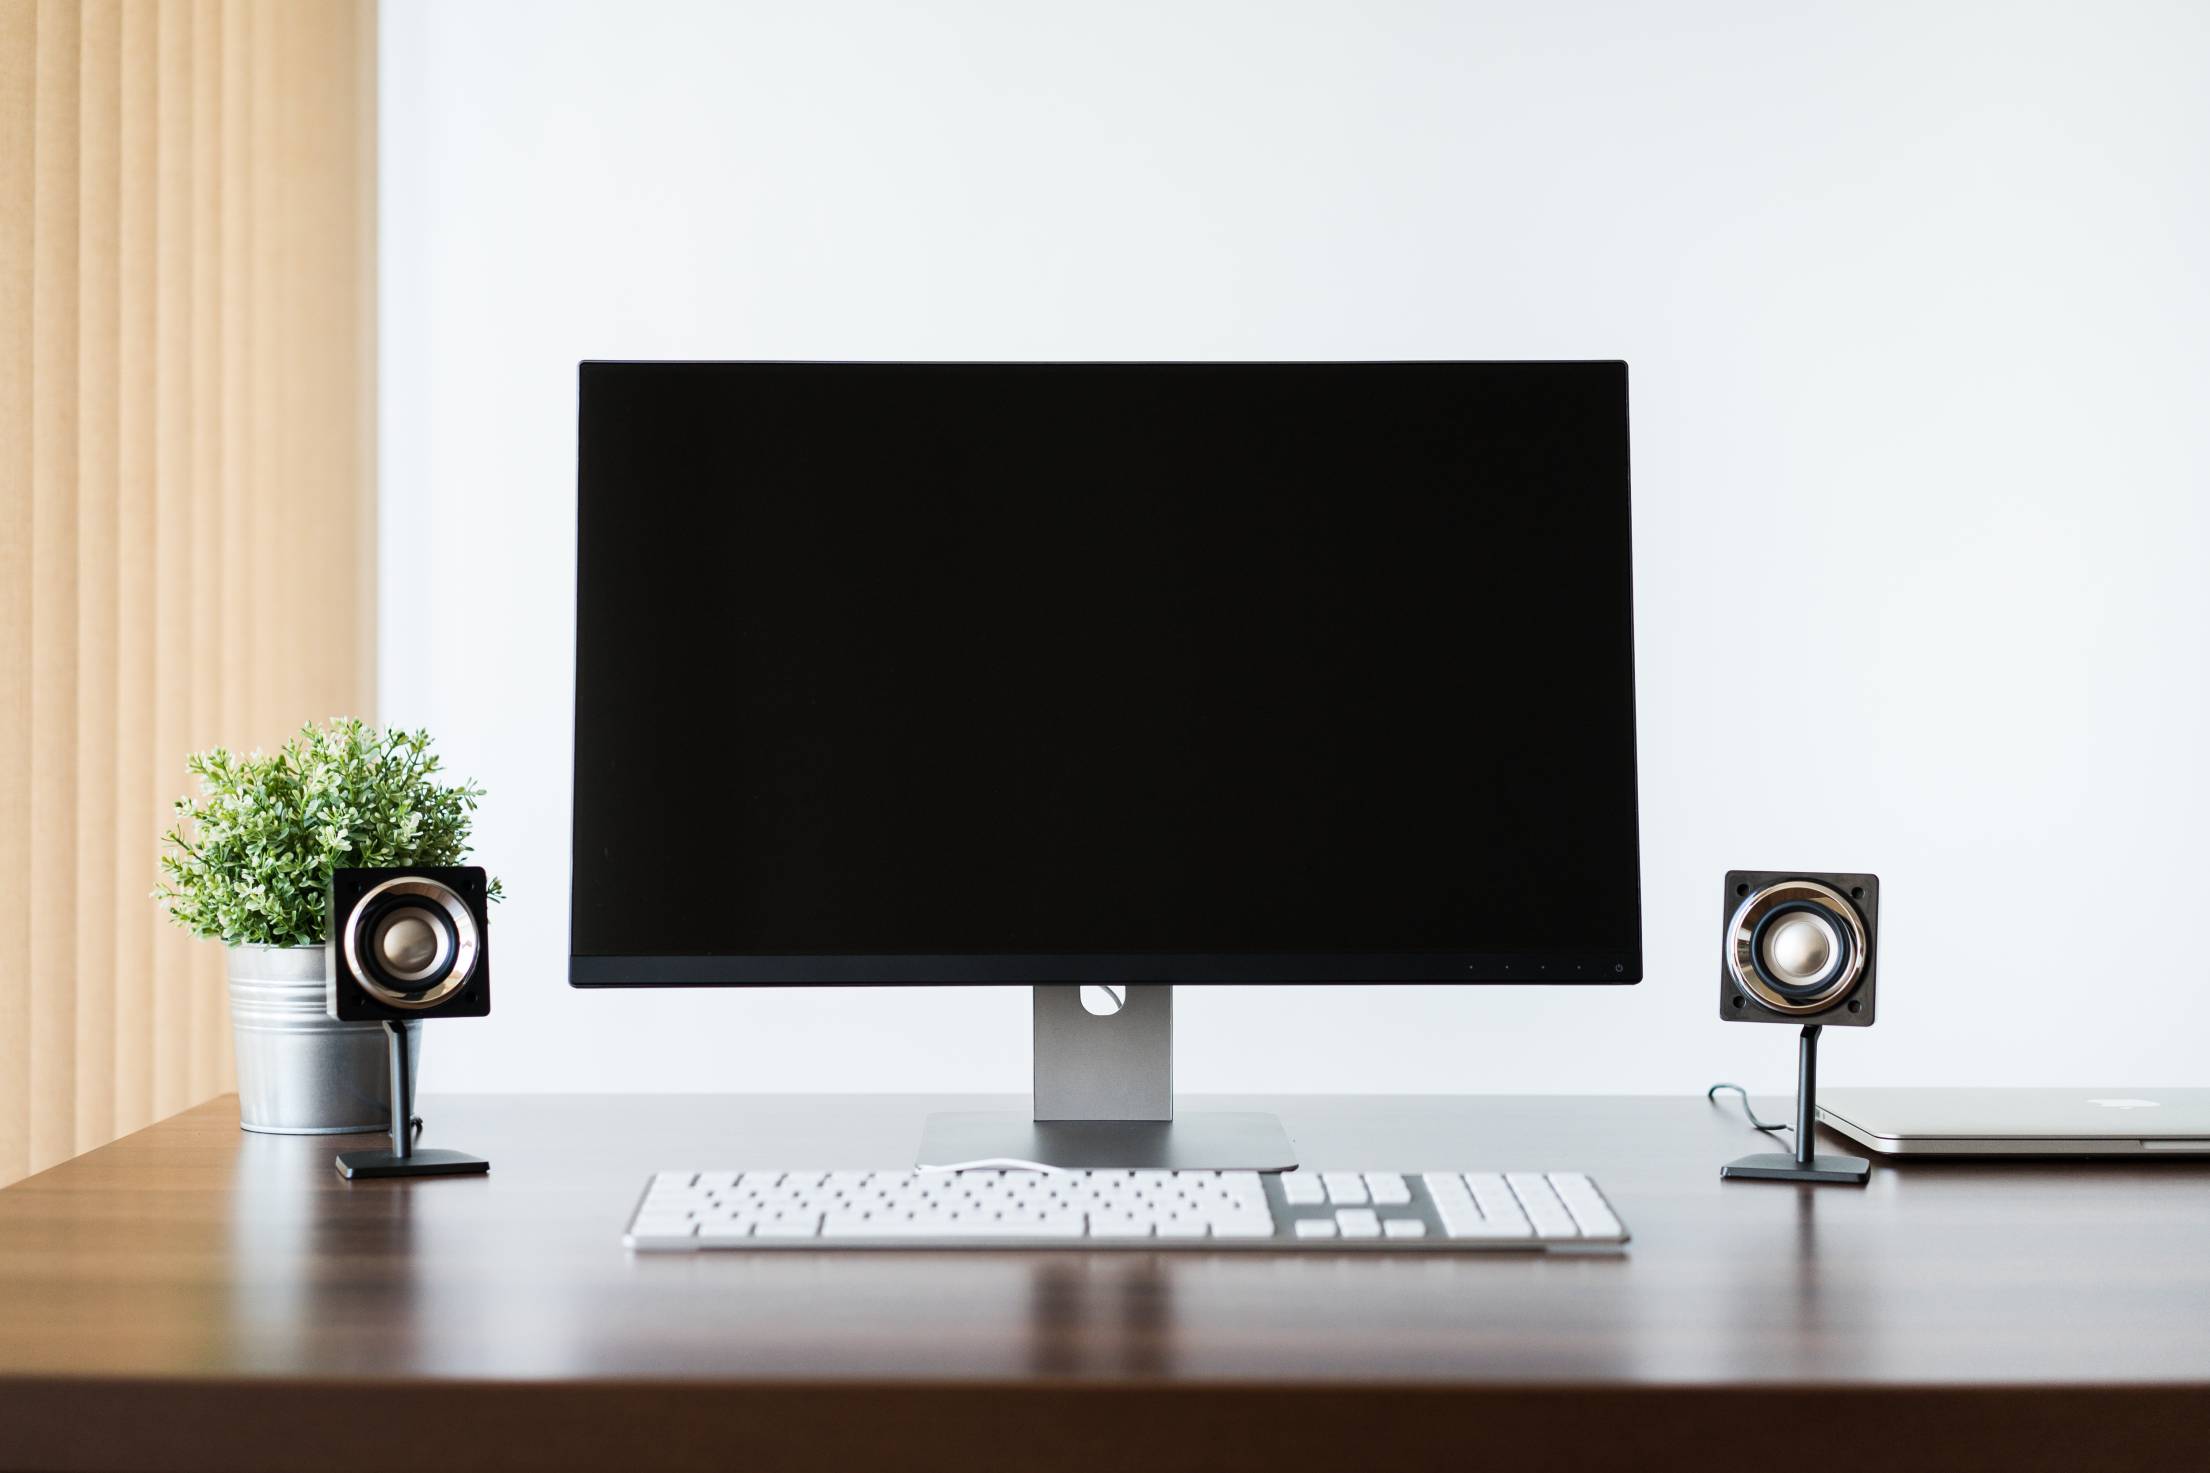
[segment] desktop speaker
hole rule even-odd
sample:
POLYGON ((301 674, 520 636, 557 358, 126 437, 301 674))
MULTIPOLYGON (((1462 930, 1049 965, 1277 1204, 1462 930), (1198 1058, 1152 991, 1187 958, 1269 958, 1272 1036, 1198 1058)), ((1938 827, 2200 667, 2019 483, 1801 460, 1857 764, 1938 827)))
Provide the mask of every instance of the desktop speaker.
POLYGON ((1874 1020, 1879 882, 1877 875, 1791 871, 1729 871, 1726 882, 1719 1009, 1724 1021, 1869 1027, 1874 1020))
MULTIPOLYGON (((1815 1154, 1817 1045, 1825 1025, 1868 1026, 1874 1021, 1879 880, 1871 874, 1731 871, 1726 878, 1719 1014, 1724 1021, 1800 1024, 1797 1097, 1792 1153, 1755 1153, 1721 1167, 1727 1179, 1864 1185, 1871 1165, 1865 1158, 1815 1154)), ((1767 1132, 1784 1128, 1755 1120, 1751 1124, 1767 1132)))
POLYGON ((326 999, 329 1016, 349 1022, 485 1016, 490 1011, 486 872, 481 867, 340 868, 333 873, 329 898, 326 999))
POLYGON ((489 1162, 465 1153, 415 1144, 423 1123, 413 1113, 423 1019, 485 1016, 489 1013, 488 882, 482 867, 337 868, 329 886, 326 943, 326 1012, 340 1021, 377 1021, 387 1036, 391 1100, 390 1149, 341 1152, 335 1162, 345 1179, 483 1174, 489 1162))

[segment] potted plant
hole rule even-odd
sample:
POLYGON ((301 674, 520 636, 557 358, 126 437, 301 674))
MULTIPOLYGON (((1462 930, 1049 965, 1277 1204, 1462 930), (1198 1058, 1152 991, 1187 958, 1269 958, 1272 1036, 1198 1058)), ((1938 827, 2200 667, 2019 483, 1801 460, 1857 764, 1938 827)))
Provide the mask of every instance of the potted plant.
POLYGON ((325 936, 331 871, 340 866, 449 865, 463 863, 480 787, 442 782, 427 731, 378 730, 357 719, 339 718, 321 726, 310 723, 274 754, 235 755, 219 747, 187 758, 201 795, 179 798, 160 862, 163 881, 155 893, 177 925, 226 945, 242 1128, 253 1132, 331 1134, 384 1130, 391 1120, 384 1034, 377 1023, 341 1023, 325 1015, 325 936))

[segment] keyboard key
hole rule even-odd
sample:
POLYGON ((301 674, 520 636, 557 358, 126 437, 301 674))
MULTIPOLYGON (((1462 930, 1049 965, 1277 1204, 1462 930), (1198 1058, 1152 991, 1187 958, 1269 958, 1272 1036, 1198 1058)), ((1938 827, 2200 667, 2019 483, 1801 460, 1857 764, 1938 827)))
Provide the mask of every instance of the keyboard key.
POLYGON ((1485 1218, 1493 1223, 1515 1225, 1521 1230, 1520 1236, 1531 1236, 1534 1230, 1527 1220, 1518 1198, 1512 1192, 1501 1175, 1490 1173, 1476 1174, 1468 1173, 1466 1179, 1469 1189, 1485 1218))
POLYGON ((1407 1205, 1411 1200, 1410 1188, 1401 1174, 1390 1172, 1367 1172, 1364 1177, 1372 1201, 1379 1206, 1407 1205))
POLYGON ((1337 1225, 1333 1220, 1325 1218, 1303 1218, 1296 1221, 1294 1231, 1297 1239, 1313 1239, 1334 1238, 1337 1233, 1337 1225))
POLYGON ((1581 1173, 1559 1172, 1548 1175, 1550 1183, 1584 1235, 1595 1238, 1611 1238, 1624 1236, 1624 1229, 1587 1176, 1581 1173))
POLYGON ((1456 1239, 1473 1239, 1498 1236, 1488 1230, 1488 1225, 1469 1199, 1462 1202, 1437 1201, 1436 1207, 1444 1235, 1456 1239))
POLYGON ((687 1223, 680 1227, 642 1227, 632 1226, 629 1235, 632 1245, 638 1247, 687 1247, 695 1244, 696 1223, 687 1223))
POLYGON ((1268 1239, 1275 1236, 1275 1227, 1271 1217, 1258 1217, 1240 1216, 1214 1219, 1210 1224, 1210 1236, 1215 1239, 1268 1239))
POLYGON ((1322 1174, 1322 1180, 1330 1203, 1337 1205, 1361 1205, 1369 1200, 1363 1177, 1357 1172, 1328 1172, 1322 1174))
POLYGON ((1059 1217, 1035 1221, 966 1218, 955 1220, 948 1218, 911 1219, 845 1216, 825 1219, 820 1236, 825 1240, 861 1240, 942 1241, 1026 1239, 1072 1239, 1084 1236, 1084 1220, 1076 1217, 1059 1217))
POLYGON ((883 1238, 915 1233, 918 1229, 912 1219, 853 1214, 831 1214, 824 1217, 819 1236, 825 1239, 883 1238))
POLYGON ((1369 1208, 1345 1208, 1336 1213, 1337 1226, 1344 1238, 1372 1238, 1381 1236, 1381 1226, 1377 1215, 1369 1208))
POLYGON ((1383 1227, 1387 1237, 1393 1239, 1412 1239, 1426 1237, 1427 1227, 1425 1222, 1416 1218, 1391 1218, 1384 1220, 1383 1227))
MULTIPOLYGON (((1425 1178, 1446 1237, 1465 1240, 1521 1240, 1533 1236, 1515 1203, 1508 1218, 1485 1212, 1481 1201, 1467 1183, 1471 1178, 1456 1178, 1454 1174, 1437 1173, 1425 1178)), ((1507 1190, 1503 1195, 1504 1200, 1512 1201, 1507 1190)))
POLYGON ((1428 1192, 1429 1199, 1439 1211, 1458 1209, 1476 1218, 1482 1216, 1464 1181, 1456 1174, 1429 1173, 1423 1180, 1428 1192))
POLYGON ((1505 1179, 1520 1202, 1537 1233, 1546 1238, 1570 1238, 1579 1236, 1579 1228, 1544 1176, 1538 1173, 1508 1173, 1505 1179))
POLYGON ((1076 1217, 1046 1217, 1029 1221, 1013 1219, 985 1219, 955 1223, 957 1230, 952 1237, 1081 1237, 1084 1222, 1076 1217))
POLYGON ((1281 1182, 1285 1200, 1292 1205, 1321 1205, 1326 1199, 1325 1189, 1320 1178, 1293 1172, 1282 1173, 1281 1182))

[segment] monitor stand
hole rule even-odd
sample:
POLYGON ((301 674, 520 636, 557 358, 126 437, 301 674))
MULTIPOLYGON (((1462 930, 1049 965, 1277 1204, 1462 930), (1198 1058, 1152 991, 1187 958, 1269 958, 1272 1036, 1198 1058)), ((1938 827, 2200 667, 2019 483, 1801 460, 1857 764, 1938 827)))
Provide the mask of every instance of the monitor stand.
POLYGON ((1277 1116, 1268 1113, 1195 1111, 1176 1115, 1172 1086, 1172 986, 1129 985, 1120 1011, 1100 1016, 1085 1009, 1079 985, 1036 986, 1033 990, 1034 1099, 1032 1112, 943 1112, 928 1116, 917 1162, 925 1168, 967 1162, 1036 1162, 1059 1167, 1290 1170, 1297 1165, 1293 1147, 1277 1116))

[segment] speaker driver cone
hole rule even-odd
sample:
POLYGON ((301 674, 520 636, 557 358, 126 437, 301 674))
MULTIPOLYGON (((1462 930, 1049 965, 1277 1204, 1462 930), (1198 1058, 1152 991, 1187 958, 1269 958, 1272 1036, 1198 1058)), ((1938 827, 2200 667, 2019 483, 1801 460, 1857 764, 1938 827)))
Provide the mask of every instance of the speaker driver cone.
POLYGON ((465 984, 475 967, 480 941, 477 924, 464 898, 441 881, 417 876, 389 878, 363 895, 346 920, 340 948, 350 977, 362 990, 389 1006, 417 1010, 433 1007, 465 984))
POLYGON ((448 960, 453 944, 451 923, 421 903, 398 903, 383 913, 371 927, 370 956, 384 980, 410 984, 427 984, 448 960))
POLYGON ((1726 958, 1733 982, 1775 1012, 1799 1014, 1823 1011, 1849 992, 1862 974, 1867 947, 1864 925, 1854 906, 1836 890, 1814 880, 1780 880, 1758 889, 1741 902, 1730 920, 1726 958))

